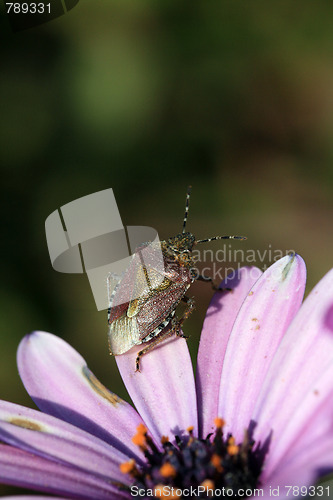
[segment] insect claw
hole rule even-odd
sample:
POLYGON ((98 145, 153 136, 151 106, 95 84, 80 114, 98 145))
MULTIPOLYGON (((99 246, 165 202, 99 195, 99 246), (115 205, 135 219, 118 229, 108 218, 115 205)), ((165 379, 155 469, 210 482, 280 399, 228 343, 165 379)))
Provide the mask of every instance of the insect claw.
POLYGON ((140 372, 138 373, 142 372, 140 370, 140 358, 142 355, 141 350, 138 354, 138 355, 136 359, 136 368, 135 372, 140 372))

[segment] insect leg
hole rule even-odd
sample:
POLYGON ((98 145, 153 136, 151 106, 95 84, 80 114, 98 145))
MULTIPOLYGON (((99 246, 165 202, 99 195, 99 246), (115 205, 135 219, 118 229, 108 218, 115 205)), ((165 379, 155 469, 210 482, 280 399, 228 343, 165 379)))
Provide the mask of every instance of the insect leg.
POLYGON ((162 331, 160 335, 157 337, 150 343, 145 348, 138 352, 136 360, 136 372, 140 372, 140 358, 145 354, 156 347, 157 345, 165 339, 169 337, 174 333, 174 329, 172 328, 164 332, 162 331))
POLYGON ((210 277, 199 275, 196 278, 196 280, 201 281, 207 282, 211 283, 212 289, 215 291, 232 291, 232 289, 228 288, 222 288, 216 285, 216 284, 212 278, 210 277))
POLYGON ((136 372, 140 372, 140 358, 145 354, 156 347, 158 344, 175 333, 178 336, 184 338, 189 338, 183 334, 182 334, 180 330, 183 323, 188 317, 192 311, 195 307, 195 303, 194 299, 185 296, 181 299, 187 303, 187 307, 180 319, 173 318, 172 323, 172 327, 168 330, 166 332, 162 331, 156 338, 143 349, 139 351, 136 360, 136 372))
POLYGON ((195 302, 193 298, 190 298, 186 296, 184 296, 183 298, 182 296, 182 301, 186 302, 187 306, 181 318, 179 319, 175 318, 173 322, 173 329, 178 337, 187 338, 189 337, 180 332, 181 327, 184 322, 190 315, 194 309, 195 307, 195 302))

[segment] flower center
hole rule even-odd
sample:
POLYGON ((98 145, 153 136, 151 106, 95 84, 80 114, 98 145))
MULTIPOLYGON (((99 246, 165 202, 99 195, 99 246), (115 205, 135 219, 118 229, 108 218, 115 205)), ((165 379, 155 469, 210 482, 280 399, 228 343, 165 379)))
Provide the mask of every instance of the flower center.
POLYGON ((146 428, 142 423, 137 429, 137 433, 132 440, 144 452, 146 459, 146 463, 142 468, 138 467, 134 460, 121 464, 121 471, 132 476, 136 493, 139 489, 145 491, 147 497, 152 496, 163 498, 182 498, 184 492, 184 497, 230 496, 237 498, 251 496, 251 492, 258 484, 258 480, 261 470, 261 464, 254 447, 254 441, 249 440, 249 434, 245 431, 243 443, 236 444, 234 437, 230 434, 224 437, 223 432, 224 421, 220 418, 215 418, 215 432, 209 435, 204 439, 199 439, 193 436, 193 428, 188 428, 185 436, 175 436, 175 444, 171 443, 168 438, 163 436, 161 440, 163 451, 159 450, 148 433, 146 428))

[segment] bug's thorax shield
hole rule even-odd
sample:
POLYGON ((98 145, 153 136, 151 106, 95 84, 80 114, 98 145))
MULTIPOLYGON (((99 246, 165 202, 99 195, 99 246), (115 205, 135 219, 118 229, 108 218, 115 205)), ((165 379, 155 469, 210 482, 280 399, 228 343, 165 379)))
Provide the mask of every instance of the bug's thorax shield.
POLYGON ((179 252, 190 251, 192 251, 195 241, 195 237, 192 233, 186 232, 185 233, 181 233, 167 240, 167 243, 170 247, 179 252))

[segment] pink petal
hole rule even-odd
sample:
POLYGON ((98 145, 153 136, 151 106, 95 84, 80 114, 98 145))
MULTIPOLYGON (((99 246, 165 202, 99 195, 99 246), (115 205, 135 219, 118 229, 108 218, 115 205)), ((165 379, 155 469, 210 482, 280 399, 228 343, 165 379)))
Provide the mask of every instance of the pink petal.
POLYGON ((162 435, 168 436, 171 440, 174 435, 179 435, 190 426, 194 426, 194 432, 197 433, 197 411, 194 378, 191 360, 186 342, 186 340, 174 336, 161 344, 153 350, 142 357, 140 363, 141 372, 135 372, 135 362, 138 350, 142 349, 142 345, 133 349, 122 355, 116 357, 119 370, 130 396, 138 411, 144 420, 155 440, 159 442, 162 435))
POLYGON ((323 403, 316 407, 313 415, 307 420, 305 425, 296 432, 293 442, 289 446, 282 460, 287 460, 291 457, 302 454, 305 449, 312 448, 321 447, 321 443, 326 441, 328 439, 333 439, 333 388, 330 389, 323 403))
POLYGON ((289 460, 283 461, 281 464, 265 481, 273 487, 279 485, 282 491, 286 485, 307 486, 315 484, 321 476, 325 476, 328 472, 333 470, 333 437, 322 442, 319 446, 308 448, 298 455, 289 460))
POLYGON ((255 435, 257 440, 262 439, 273 431, 273 441, 266 465, 268 475, 276 466, 306 425, 311 421, 332 392, 333 354, 333 334, 326 322, 327 312, 331 309, 333 293, 333 270, 331 270, 319 283, 308 297, 288 330, 273 361, 261 392, 253 417, 258 424, 255 435))
MULTIPOLYGON (((278 488, 279 494, 278 498, 287 499, 304 496, 306 491, 310 495, 305 498, 315 497, 330 498, 327 494, 320 494, 320 486, 317 491, 318 495, 313 494, 316 490, 309 489, 309 485, 315 485, 319 479, 326 476, 329 472, 333 470, 333 428, 332 411, 329 418, 327 408, 321 408, 312 421, 308 426, 311 434, 311 427, 315 428, 316 438, 309 439, 307 433, 308 429, 305 428, 301 438, 291 446, 286 454, 271 473, 265 468, 260 477, 261 484, 266 494, 265 498, 274 498, 273 489, 276 493, 278 488), (322 415, 325 415, 325 425, 322 427, 323 421, 322 415), (293 487, 300 487, 299 494, 297 488, 293 487), (294 489, 289 488, 291 485, 294 489)), ((324 492, 328 493, 325 487, 330 483, 321 481, 320 483, 324 488, 324 492)), ((329 402, 330 410, 332 410, 332 402, 329 402)))
POLYGON ((219 413, 226 421, 226 431, 231 432, 239 442, 243 439, 244 431, 249 425, 255 405, 270 364, 285 332, 301 304, 304 292, 306 276, 305 264, 301 257, 288 255, 271 266, 255 284, 241 307, 230 336, 225 356, 221 380, 219 402, 219 413))
POLYGON ((214 418, 218 417, 218 400, 223 361, 230 334, 237 315, 241 306, 253 285, 258 279, 262 273, 258 268, 252 267, 244 267, 222 282, 220 288, 231 288, 232 292, 216 292, 209 306, 202 330, 198 354, 196 381, 198 404, 200 435, 205 438, 213 429, 214 418))
POLYGON ((48 493, 53 493, 65 496, 70 495, 71 498, 89 499, 95 500, 127 498, 130 496, 120 491, 114 486, 84 471, 77 470, 73 467, 68 467, 7 445, 0 444, 0 483, 5 484, 31 488, 48 493))
MULTIPOLYGON (((94 436, 58 419, 34 410, 0 400, 0 441, 44 457, 70 465, 109 479, 118 480, 120 475, 119 468, 120 464, 128 460, 128 457, 94 436)), ((123 476, 124 482, 129 484, 127 476, 123 476)))
POLYGON ((109 391, 99 382, 89 370, 85 361, 71 346, 61 339, 51 334, 43 332, 35 332, 23 338, 18 349, 17 359, 20 376, 29 394, 41 410, 73 424, 104 440, 125 453, 137 457, 137 449, 131 441, 131 437, 142 420, 131 406, 109 391))
POLYGON ((272 470, 271 466, 263 471, 263 478, 267 483, 271 483, 281 476, 290 476, 290 472, 298 468, 301 469, 295 477, 300 477, 303 483, 296 483, 302 485, 312 484, 318 479, 320 468, 321 470, 321 476, 326 475, 329 471, 333 471, 333 457, 332 453, 333 447, 333 390, 326 399, 326 400, 316 411, 316 413, 298 435, 294 441, 289 447, 282 459, 276 464, 276 468, 272 470))

